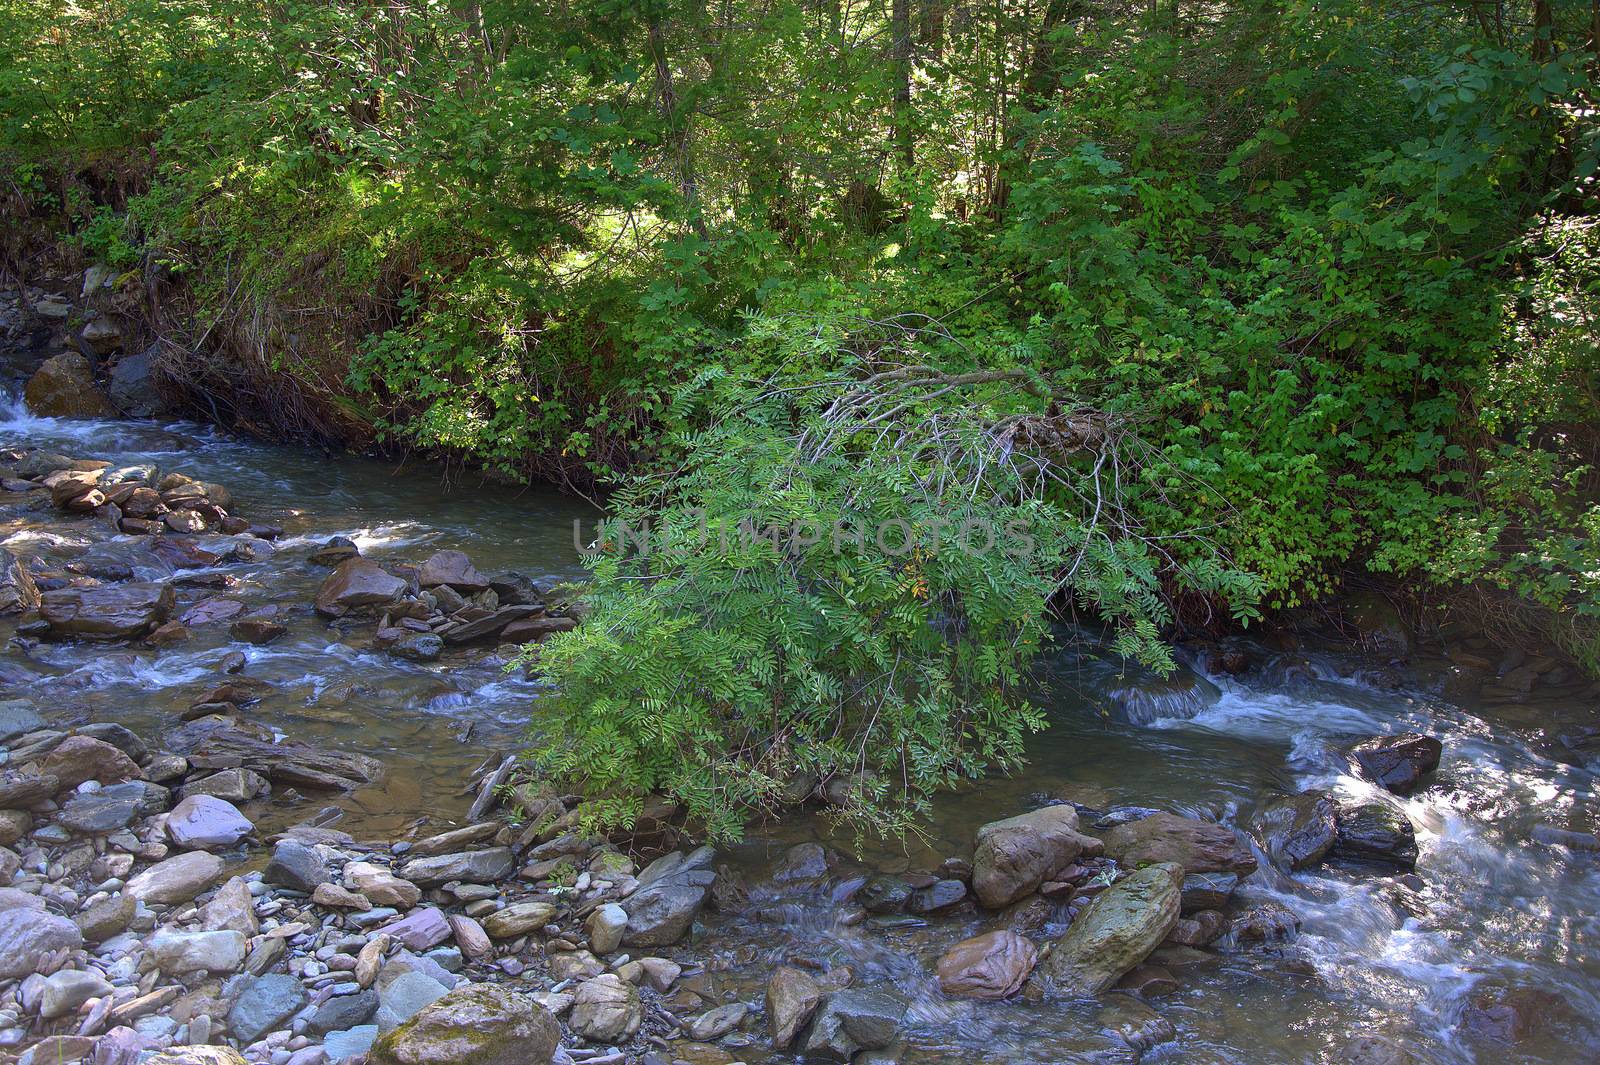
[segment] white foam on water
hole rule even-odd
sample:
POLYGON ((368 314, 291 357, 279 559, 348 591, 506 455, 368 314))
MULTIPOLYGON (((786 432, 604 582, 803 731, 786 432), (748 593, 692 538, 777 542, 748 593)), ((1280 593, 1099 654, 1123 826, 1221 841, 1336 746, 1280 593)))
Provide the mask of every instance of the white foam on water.
POLYGON ((1305 698, 1295 694, 1256 692, 1234 686, 1224 690, 1215 702, 1186 717, 1155 719, 1147 727, 1162 729, 1200 728, 1253 739, 1280 739, 1297 743, 1306 743, 1330 733, 1354 734, 1381 728, 1383 723, 1370 711, 1354 705, 1305 698))
POLYGON ((96 658, 86 662, 78 662, 81 650, 70 644, 51 645, 45 644, 38 653, 40 660, 67 669, 61 676, 75 686, 85 690, 102 690, 127 685, 146 691, 167 689, 194 683, 215 673, 215 664, 197 656, 167 655, 156 658, 144 655, 113 655, 96 658))
POLYGON ((353 541, 362 555, 430 543, 440 537, 439 532, 413 520, 391 523, 325 531, 281 538, 273 545, 280 550, 300 548, 314 549, 321 548, 329 539, 343 537, 353 541))

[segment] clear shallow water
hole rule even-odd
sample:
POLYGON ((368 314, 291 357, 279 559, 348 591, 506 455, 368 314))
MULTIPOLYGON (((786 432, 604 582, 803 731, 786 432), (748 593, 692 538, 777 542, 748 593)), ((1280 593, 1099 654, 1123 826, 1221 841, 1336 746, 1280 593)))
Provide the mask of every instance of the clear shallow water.
MULTIPOLYGON (((1265 1063, 1340 1062, 1343 1043, 1358 1032, 1389 1033, 1425 1062, 1600 1062, 1600 861, 1532 842, 1541 821, 1592 832, 1600 821, 1593 769, 1570 764, 1552 737, 1594 717, 1595 697, 1580 684, 1528 698, 1497 691, 1448 703, 1436 694, 1453 671, 1445 658, 1423 654, 1401 687, 1339 650, 1289 653, 1254 646, 1248 679, 1131 677, 1107 661, 1065 646, 1040 664, 1040 685, 1052 726, 1034 739, 1026 771, 940 799, 926 838, 866 853, 867 868, 922 870, 969 849, 977 825, 1030 808, 1047 795, 1101 808, 1129 803, 1241 822, 1262 794, 1314 786, 1402 807, 1417 828, 1423 891, 1400 907, 1391 878, 1331 869, 1288 877, 1263 868, 1241 891, 1246 900, 1281 900, 1305 921, 1299 940, 1277 952, 1223 952, 1205 968, 1179 970, 1180 991, 1154 1003, 1179 1038, 1146 1054, 1147 1061, 1265 1063), (1413 729, 1441 737, 1446 754, 1431 786, 1406 799, 1379 792, 1348 774, 1337 752, 1362 736, 1413 729), (1562 1001, 1527 1039, 1510 1048, 1461 1031, 1461 1015, 1471 997, 1495 986, 1549 990, 1562 1001)), ((285 528, 275 558, 218 568, 228 588, 180 586, 180 612, 214 595, 288 607, 290 635, 266 648, 231 644, 225 623, 195 626, 195 640, 167 650, 11 641, 11 622, 0 621, 0 697, 31 696, 62 722, 114 718, 152 737, 176 726, 178 714, 215 682, 222 654, 242 649, 263 697, 246 715, 290 738, 377 755, 391 767, 384 786, 324 801, 344 813, 339 827, 368 838, 396 838, 417 826, 457 818, 469 802, 461 787, 478 764, 509 746, 537 709, 543 689, 479 651, 417 666, 369 649, 370 628, 333 628, 310 613, 310 598, 326 572, 304 559, 331 535, 351 536, 370 557, 418 559, 443 546, 466 550, 481 569, 566 579, 581 576, 571 522, 593 523, 589 506, 545 491, 481 484, 447 486, 437 467, 396 465, 230 439, 197 426, 41 420, 0 402, 0 446, 42 447, 123 464, 148 462, 230 487, 238 514, 285 528)), ((686 953, 709 961, 711 981, 754 1001, 774 965, 795 954, 853 966, 866 982, 894 983, 913 999, 909 1062, 1066 1062, 1091 1060, 1108 1006, 946 1001, 931 978, 932 962, 949 944, 987 926, 978 914, 905 930, 840 927, 825 891, 779 891, 763 878, 770 861, 792 842, 829 837, 820 818, 799 817, 759 828, 729 859, 751 882, 752 906, 707 920, 707 937, 686 953)), ((124 557, 133 541, 18 496, 0 495, 0 547, 55 563, 124 557)), ((308 816, 307 806, 278 799, 250 812, 267 827, 308 816)), ((764 1061, 758 1046, 740 1056, 764 1061)))

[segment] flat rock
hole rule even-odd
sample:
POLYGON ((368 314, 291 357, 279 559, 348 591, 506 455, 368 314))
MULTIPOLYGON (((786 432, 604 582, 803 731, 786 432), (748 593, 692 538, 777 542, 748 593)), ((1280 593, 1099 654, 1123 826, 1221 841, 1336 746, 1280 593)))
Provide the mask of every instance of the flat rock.
POLYGON ((131 878, 125 888, 126 893, 136 900, 148 903, 176 904, 190 901, 216 883, 224 868, 223 859, 209 853, 193 851, 165 859, 131 878))
POLYGON ((514 938, 542 928, 551 921, 556 912, 556 907, 551 903, 540 901, 531 901, 513 904, 486 916, 483 921, 484 930, 491 938, 500 939, 514 938))
POLYGON ((70 920, 42 910, 24 906, 18 906, 0 911, 0 979, 20 978, 33 972, 45 954, 60 950, 75 950, 83 944, 83 937, 77 926, 70 920))
POLYGON ((427 950, 450 939, 452 934, 450 927, 443 913, 435 907, 422 907, 414 910, 406 916, 383 927, 383 931, 396 941, 413 950, 427 950))
POLYGON ((423 888, 440 886, 451 881, 463 881, 473 883, 493 883, 509 878, 516 869, 515 858, 509 848, 498 847, 487 849, 429 856, 407 862, 400 871, 404 878, 423 888))
POLYGON ((403 1024, 424 1008, 446 995, 450 989, 437 980, 417 971, 403 973, 384 984, 379 993, 380 1002, 376 1015, 376 1022, 380 1031, 388 1032, 403 1024))
POLYGON ((274 1030, 286 1026, 286 1022, 307 1003, 309 997, 299 980, 286 974, 270 974, 250 979, 228 1012, 228 1029, 231 1036, 243 1044, 252 1043, 274 1030))
POLYGON ((1172 863, 1181 866, 1187 873, 1224 872, 1246 877, 1255 871, 1257 862, 1249 847, 1227 826, 1162 812, 1115 827, 1105 836, 1105 852, 1125 867, 1162 863, 1172 863))
POLYGON ((316 1035, 366 1024, 372 1017, 380 1005, 378 993, 370 989, 364 989, 354 994, 333 996, 326 1001, 313 1012, 307 1023, 308 1030, 316 1035))
POLYGON ((45 722, 31 703, 20 699, 0 701, 0 744, 7 743, 25 734, 45 728, 45 722))
POLYGON ((218 769, 243 768, 259 774, 274 783, 303 790, 348 790, 381 784, 386 770, 379 760, 363 755, 314 747, 293 741, 280 741, 268 735, 254 735, 226 720, 203 726, 203 735, 187 753, 191 764, 197 769, 218 769))
POLYGON ((93 640, 128 640, 141 636, 169 619, 175 604, 175 595, 170 585, 150 582, 135 582, 124 584, 66 588, 44 592, 41 597, 40 613, 57 635, 93 640))
MULTIPOLYGON (((147 786, 163 793, 165 790, 141 781, 131 781, 90 792, 81 792, 71 795, 55 819, 73 831, 89 835, 104 835, 126 827, 143 813, 156 812, 147 808, 152 799, 147 786)), ((164 802, 156 801, 164 808, 164 802)))
POLYGON ((0 808, 30 807, 57 794, 63 787, 60 778, 53 774, 40 772, 31 766, 28 772, 11 771, 0 773, 0 808))
POLYGON ((489 588, 489 579, 479 572, 465 553, 455 550, 442 550, 429 557, 417 570, 418 584, 424 588, 432 588, 447 584, 458 592, 469 594, 489 588))
POLYGON ((247 1065, 246 1059, 235 1050, 225 1046, 198 1045, 170 1047, 143 1060, 142 1065, 247 1065))
POLYGON ((248 943, 242 934, 232 931, 179 931, 165 930, 147 940, 149 953, 163 971, 173 974, 181 974, 201 971, 213 973, 229 973, 238 971, 244 964, 248 943))

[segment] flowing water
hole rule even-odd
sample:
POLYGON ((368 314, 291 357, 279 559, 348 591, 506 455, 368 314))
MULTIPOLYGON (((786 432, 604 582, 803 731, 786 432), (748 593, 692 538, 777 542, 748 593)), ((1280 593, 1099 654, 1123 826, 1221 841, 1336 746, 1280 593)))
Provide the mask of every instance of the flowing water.
MULTIPOLYGON (((1426 1062, 1600 1062, 1600 857, 1534 842, 1538 823, 1593 832, 1600 820, 1594 767, 1562 743, 1595 724, 1595 690, 1576 678, 1527 696, 1469 679, 1442 653, 1420 652, 1400 677, 1336 646, 1290 652, 1245 645, 1254 666, 1242 681, 1183 673, 1174 682, 1136 676, 1066 641, 1039 669, 1051 726, 1034 740, 1027 770, 941 799, 925 839, 865 853, 865 869, 924 870, 969 850, 976 826, 1057 798, 1105 810, 1125 803, 1240 822, 1263 794, 1312 787, 1400 806, 1418 829, 1420 892, 1372 872, 1329 869, 1286 876, 1264 867, 1240 889, 1244 900, 1279 900, 1304 919, 1299 939, 1275 951, 1221 950, 1202 966, 1177 970, 1180 990, 1155 1002, 1178 1036, 1146 1054, 1146 1061, 1264 1063, 1343 1062, 1343 1045, 1355 1033, 1387 1033, 1426 1062), (1426 731, 1444 741, 1444 760, 1430 785, 1405 799, 1351 777, 1337 753, 1356 738, 1405 730, 1426 731), (1471 1001, 1497 989, 1539 992, 1531 1032, 1511 1046, 1495 1042, 1461 1023, 1471 1001)), ((439 471, 241 441, 196 426, 38 419, 9 399, 0 406, 0 446, 39 447, 120 464, 151 463, 230 487, 240 514, 285 528, 275 557, 180 575, 180 611, 217 593, 294 609, 289 636, 263 648, 230 643, 226 624, 196 625, 194 640, 165 650, 12 640, 14 623, 0 621, 0 697, 29 696, 61 722, 115 719, 155 738, 218 676, 221 655, 242 649, 246 675, 269 686, 249 716, 291 738, 376 755, 391 767, 385 785, 329 801, 357 837, 394 839, 421 823, 449 823, 470 801, 463 784, 538 714, 542 688, 482 651, 416 665, 367 649, 369 630, 340 631, 308 610, 324 571, 305 560, 329 536, 347 535, 374 559, 418 559, 443 546, 466 550, 481 569, 561 579, 581 577, 572 523, 592 524, 594 509, 548 491, 482 484, 448 486, 439 471)), ((931 963, 947 945, 986 926, 981 916, 845 928, 826 890, 778 890, 763 874, 787 845, 828 835, 821 818, 800 817, 760 828, 729 857, 750 885, 750 905, 707 917, 705 936, 687 950, 707 962, 707 978, 754 1002, 772 967, 790 956, 851 965, 865 982, 893 984, 912 1000, 906 1062, 1064 1062, 1101 1060, 1099 1032, 1118 1005, 954 1002, 938 994, 931 963)), ((17 554, 92 568, 130 559, 143 576, 151 561, 96 522, 0 495, 0 545, 17 554)), ((252 815, 265 826, 304 818, 305 808, 282 797, 252 815)), ((741 1052, 747 1061, 766 1060, 759 1042, 741 1052)))

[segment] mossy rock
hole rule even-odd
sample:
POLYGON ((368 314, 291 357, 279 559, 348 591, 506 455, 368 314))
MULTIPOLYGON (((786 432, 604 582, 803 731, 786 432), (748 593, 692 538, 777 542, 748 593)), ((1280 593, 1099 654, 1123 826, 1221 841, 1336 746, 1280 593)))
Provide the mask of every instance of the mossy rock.
POLYGON ((378 1039, 369 1055, 370 1065, 549 1065, 560 1038, 560 1027, 548 1010, 526 996, 494 984, 473 984, 455 989, 418 1012, 412 1019, 378 1039))

